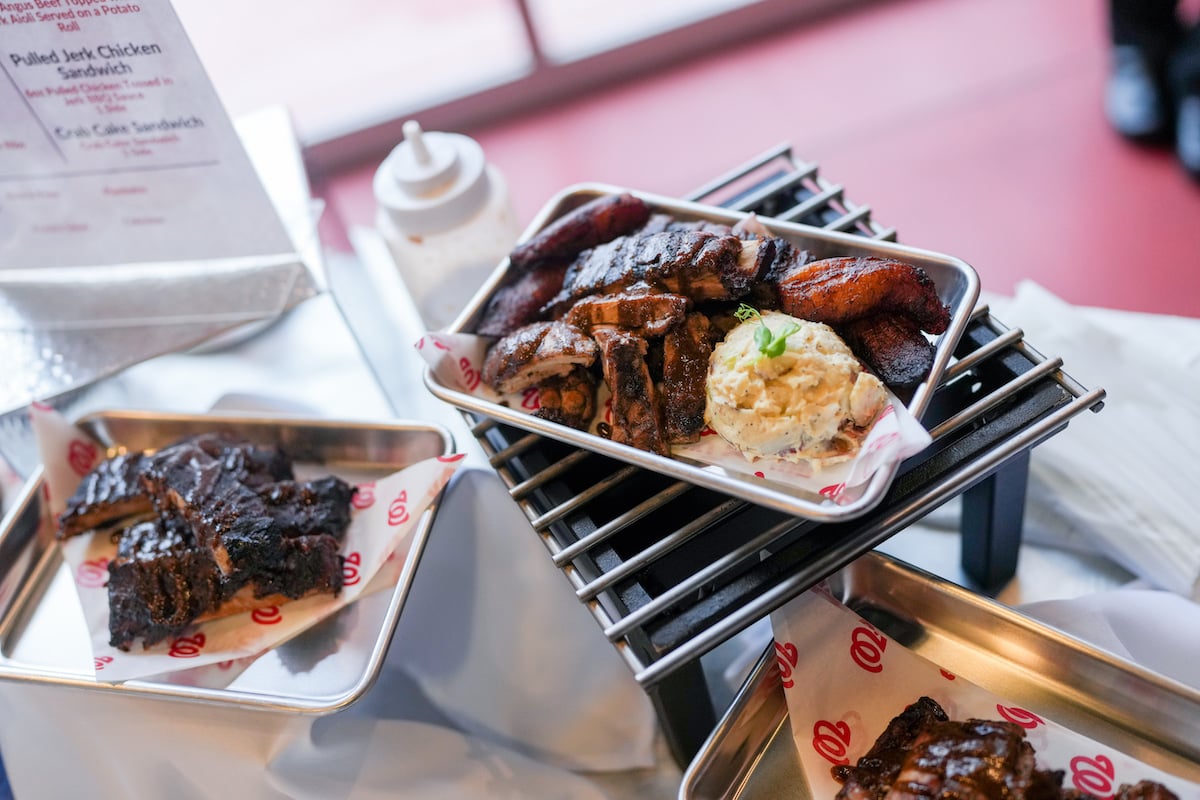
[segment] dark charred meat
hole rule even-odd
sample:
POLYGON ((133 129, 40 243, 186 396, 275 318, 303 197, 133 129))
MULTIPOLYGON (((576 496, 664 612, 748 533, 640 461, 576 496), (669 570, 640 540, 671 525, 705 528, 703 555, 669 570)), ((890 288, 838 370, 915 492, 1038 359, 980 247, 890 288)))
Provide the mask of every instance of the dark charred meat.
POLYGON ((510 254, 510 265, 517 270, 527 270, 550 261, 570 260, 586 249, 634 231, 647 222, 651 212, 644 201, 628 193, 598 197, 568 212, 552 222, 526 241, 517 245, 510 254))
POLYGON ((539 384, 547 378, 565 375, 578 366, 587 367, 594 363, 598 350, 595 341, 577 329, 561 321, 544 321, 527 325, 500 339, 489 350, 481 371, 482 380, 501 394, 517 392, 539 384))
POLYGON ((198 447, 211 458, 220 461, 223 469, 244 485, 254 487, 293 477, 289 459, 276 448, 256 446, 250 442, 228 433, 220 432, 190 437, 168 446, 153 455, 136 452, 120 454, 101 462, 83 479, 59 517, 58 536, 64 538, 100 528, 129 523, 131 519, 151 513, 153 509, 151 501, 141 482, 141 476, 153 461, 170 458, 177 447, 198 447))
POLYGON ((98 514, 112 512, 118 498, 135 497, 141 518, 123 523, 115 537, 119 551, 109 566, 110 642, 126 651, 139 638, 146 647, 182 632, 198 621, 267 604, 274 605, 317 592, 337 593, 342 587, 342 560, 338 550, 349 522, 353 487, 335 476, 296 483, 290 459, 278 448, 258 446, 226 433, 192 436, 153 453, 133 453, 115 457, 96 468, 77 493, 79 500, 63 523, 93 527, 98 514), (88 498, 96 498, 99 510, 89 509, 88 498))
POLYGON ((1036 768, 1034 752, 1021 727, 1009 722, 971 719, 964 721, 941 721, 926 726, 914 742, 891 791, 892 796, 966 798, 1024 798, 1033 782, 1036 768))
POLYGON ((609 294, 588 296, 575 303, 567 313, 563 321, 586 332, 598 327, 617 327, 638 335, 649 337, 661 336, 684 319, 692 304, 688 298, 678 294, 654 292, 647 286, 634 286, 628 290, 609 294))
POLYGON ((669 214, 657 213, 651 215, 646 224, 633 233, 641 235, 653 233, 697 231, 714 233, 721 235, 735 234, 736 232, 731 226, 709 220, 680 220, 669 214))
POLYGON ((259 495, 265 503, 267 511, 280 525, 284 535, 290 538, 328 534, 340 542, 350 522, 351 501, 355 490, 344 481, 334 476, 327 476, 306 482, 282 481, 260 488, 259 495))
MULTIPOLYGON (((938 703, 923 696, 894 718, 866 754, 853 765, 833 766, 832 775, 842 786, 835 800, 998 800, 1089 800, 1090 796, 1062 787, 1065 771, 1037 768, 1035 751, 1021 727, 1010 722, 975 719, 951 721, 938 703)), ((1132 786, 1123 784, 1113 798, 1124 800, 1179 800, 1163 785, 1145 781, 1132 786)))
POLYGON ((596 406, 596 379, 592 372, 582 367, 577 367, 566 375, 548 379, 539 385, 539 408, 534 412, 534 416, 579 429, 585 429, 595 416, 596 406))
POLYGON ((840 765, 832 768, 832 776, 843 785, 836 800, 880 800, 885 797, 899 774, 913 744, 924 728, 931 724, 948 720, 948 716, 938 703, 927 697, 921 697, 892 719, 886 729, 876 740, 868 752, 854 765, 840 765))
POLYGON ((110 645, 126 651, 138 637, 147 647, 182 633, 202 614, 220 604, 228 593, 225 581, 210 552, 197 547, 190 526, 177 517, 156 517, 131 527, 123 533, 119 541, 117 556, 109 564, 108 590, 110 609, 110 645))
POLYGON ((787 240, 782 238, 773 238, 774 256, 766 266, 760 280, 753 285, 745 301, 761 311, 780 309, 780 300, 779 285, 780 281, 812 260, 808 251, 799 249, 787 240))
POLYGON ((290 459, 279 448, 259 446, 228 433, 210 433, 187 438, 168 448, 156 458, 169 453, 172 447, 194 445, 213 458, 220 461, 222 469, 232 475, 241 483, 251 488, 257 488, 280 481, 294 480, 290 459))
POLYGON ((893 259, 874 257, 843 257, 814 261, 794 269, 777 281, 781 310, 796 317, 837 327, 860 318, 890 311, 905 313, 915 318, 922 330, 935 334, 944 332, 949 325, 950 313, 938 296, 936 287, 925 271, 917 266, 893 259))
POLYGON ((567 270, 562 291, 542 310, 549 316, 561 316, 578 300, 589 295, 609 293, 643 282, 659 290, 683 295, 695 302, 736 299, 745 295, 774 256, 774 244, 766 239, 744 241, 733 235, 720 235, 704 232, 665 232, 653 234, 621 237, 582 253, 567 270))
POLYGON ((884 313, 850 322, 838 331, 854 353, 868 365, 886 385, 895 390, 912 389, 929 375, 935 357, 935 347, 921 332, 917 321, 904 313, 884 313))
POLYGON ((523 326, 539 320, 541 309, 560 291, 569 260, 543 264, 520 274, 514 282, 499 288, 489 301, 476 328, 476 333, 485 336, 504 336, 523 326))
POLYGON ((599 345, 604 378, 612 393, 612 440, 661 455, 669 455, 669 448, 664 431, 662 410, 658 395, 645 362, 647 347, 645 339, 616 329, 600 328, 593 333, 599 345))
POLYGON ((238 480, 237 475, 224 470, 221 462, 197 447, 172 448, 171 458, 156 458, 141 478, 160 514, 181 516, 191 526, 198 548, 210 551, 223 575, 241 573, 254 580, 272 576, 284 570, 288 561, 297 559, 297 549, 312 550, 311 544, 289 541, 316 535, 328 535, 336 552, 339 537, 349 518, 348 504, 354 490, 337 477, 300 486, 286 483, 268 485, 257 491, 238 480), (289 500, 305 507, 291 508, 289 500))
POLYGON ((1125 784, 1121 785, 1113 796, 1113 800, 1180 800, 1177 796, 1163 785, 1152 781, 1141 781, 1134 785, 1125 784))
POLYGON ((719 335, 704 314, 694 312, 687 315, 684 323, 668 332, 663 340, 662 397, 667 439, 671 444, 697 442, 704 425, 704 414, 706 402, 706 381, 710 357, 719 335))
POLYGON ((135 517, 146 515, 152 511, 151 500, 141 487, 140 478, 146 457, 141 452, 118 454, 101 462, 86 475, 66 504, 65 510, 58 517, 57 537, 61 539, 123 522, 135 517))

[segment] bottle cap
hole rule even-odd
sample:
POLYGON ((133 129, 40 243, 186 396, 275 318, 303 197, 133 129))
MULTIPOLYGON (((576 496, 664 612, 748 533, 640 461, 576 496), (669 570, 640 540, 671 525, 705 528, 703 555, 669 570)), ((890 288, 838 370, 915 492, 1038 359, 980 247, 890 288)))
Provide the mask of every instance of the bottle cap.
POLYGON ((468 219, 486 203, 489 183, 483 150, 475 140, 461 134, 423 131, 417 121, 409 120, 403 126, 404 140, 394 148, 377 170, 374 179, 374 192, 381 209, 385 211, 397 228, 410 235, 432 234, 452 228, 468 219))

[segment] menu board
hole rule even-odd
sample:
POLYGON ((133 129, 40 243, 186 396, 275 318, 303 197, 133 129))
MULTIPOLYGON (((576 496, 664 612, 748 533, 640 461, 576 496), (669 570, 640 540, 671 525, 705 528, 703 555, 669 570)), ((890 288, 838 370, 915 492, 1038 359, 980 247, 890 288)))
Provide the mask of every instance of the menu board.
POLYGON ((0 284, 15 274, 82 266, 179 263, 194 260, 263 256, 295 261, 294 248, 172 7, 167 0, 5 0, 0 3, 0 215, 0 284))

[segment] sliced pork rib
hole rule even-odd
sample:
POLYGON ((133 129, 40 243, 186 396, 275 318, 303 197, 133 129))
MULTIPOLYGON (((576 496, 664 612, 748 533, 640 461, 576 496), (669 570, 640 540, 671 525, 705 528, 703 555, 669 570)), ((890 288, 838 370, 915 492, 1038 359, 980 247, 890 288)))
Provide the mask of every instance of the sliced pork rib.
POLYGON ((118 455, 100 462, 84 477, 59 516, 57 534, 59 538, 65 538, 118 523, 128 519, 150 513, 152 509, 150 499, 141 486, 140 478, 147 457, 139 452, 118 455))
POLYGON ((564 376, 548 378, 539 385, 539 407, 533 414, 538 417, 579 429, 585 429, 594 418, 596 407, 596 378, 590 370, 578 366, 564 376))
POLYGON ((576 301, 589 295, 609 293, 643 282, 659 290, 683 295, 695 302, 736 299, 745 295, 774 256, 774 244, 768 240, 742 240, 732 235, 721 235, 705 232, 669 232, 624 236, 583 252, 567 270, 562 291, 542 310, 549 316, 561 316, 576 301))
POLYGON ((299 584, 312 577, 311 570, 319 568, 325 557, 317 550, 337 549, 341 534, 348 520, 352 487, 335 477, 300 485, 274 484, 256 489, 247 486, 199 447, 175 448, 171 458, 157 459, 142 477, 159 514, 182 517, 191 527, 198 547, 210 551, 224 576, 242 572, 250 580, 264 579, 278 584, 278 578, 290 565, 303 568, 293 576, 298 585, 283 592, 294 598, 309 590, 299 584), (326 536, 330 541, 319 546, 308 538, 326 536), (305 558, 313 559, 316 566, 299 563, 305 558), (290 508, 291 503, 304 504, 304 508, 290 508))
POLYGON ((151 498, 142 483, 142 476, 153 463, 171 458, 181 448, 197 448, 238 481, 252 488, 292 477, 290 461, 278 448, 259 446, 227 432, 214 432, 186 438, 167 446, 152 454, 133 452, 119 454, 101 462, 84 477, 60 514, 57 536, 64 538, 99 528, 125 523, 154 511, 151 498))
POLYGON ((645 339, 618 329, 600 328, 593 333, 599 346, 604 378, 612 393, 612 440, 654 453, 668 456, 669 448, 664 430, 662 407, 645 361, 647 346, 645 339))
POLYGON ((514 393, 539 384, 547 378, 565 375, 578 366, 587 367, 595 362, 598 350, 596 342, 578 329, 561 321, 543 321, 524 326, 497 341, 488 351, 481 372, 482 381, 502 394, 514 393))
POLYGON ((704 425, 704 414, 706 402, 706 380, 710 356, 720 336, 719 332, 703 313, 689 313, 683 324, 670 330, 663 339, 662 399, 667 439, 671 444, 697 442, 704 425))
POLYGON ((120 537, 117 555, 108 565, 109 627, 111 645, 126 651, 139 636, 147 647, 181 633, 203 613, 220 604, 228 593, 223 577, 210 552, 197 548, 191 527, 179 517, 153 517, 131 527, 120 537))
POLYGON ((646 284, 638 284, 627 290, 608 294, 585 297, 574 304, 563 318, 565 322, 587 332, 599 327, 618 327, 637 335, 650 337, 661 336, 684 319, 691 306, 691 301, 683 295, 655 292, 646 284))
POLYGON ((510 253, 510 264, 514 269, 524 271, 549 261, 570 260, 584 250, 634 231, 646 223, 651 211, 644 201, 628 193, 599 196, 568 212, 547 225, 529 239, 517 245, 510 253))
MULTIPOLYGON (((1063 786, 1065 771, 1038 768, 1034 749, 1020 726, 1004 721, 969 719, 962 721, 951 720, 936 701, 923 696, 894 718, 865 754, 853 765, 833 766, 832 775, 842 785, 835 800, 1091 800, 1091 796, 1063 786)), ((1135 785, 1122 785, 1113 796, 1115 800, 1179 800, 1170 790, 1156 782, 1144 781, 1135 785)))
POLYGON ((898 776, 907 758, 909 749, 926 726, 947 720, 948 716, 938 703, 927 697, 921 697, 893 718, 868 751, 855 765, 840 765, 832 768, 832 776, 843 785, 837 796, 837 800, 883 800, 898 776))

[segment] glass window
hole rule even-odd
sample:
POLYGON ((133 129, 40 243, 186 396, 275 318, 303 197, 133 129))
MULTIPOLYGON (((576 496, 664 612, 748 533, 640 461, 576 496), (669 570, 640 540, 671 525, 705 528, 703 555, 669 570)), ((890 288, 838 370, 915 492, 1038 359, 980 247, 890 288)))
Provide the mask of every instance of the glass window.
POLYGON ((381 114, 414 110, 518 79, 533 67, 533 57, 518 6, 511 0, 350 0, 338 3, 304 3, 291 0, 174 0, 175 9, 228 110, 235 115, 282 103, 290 107, 298 129, 308 137, 340 132, 378 121, 381 114))

